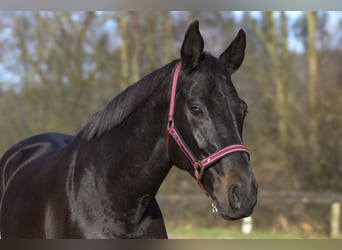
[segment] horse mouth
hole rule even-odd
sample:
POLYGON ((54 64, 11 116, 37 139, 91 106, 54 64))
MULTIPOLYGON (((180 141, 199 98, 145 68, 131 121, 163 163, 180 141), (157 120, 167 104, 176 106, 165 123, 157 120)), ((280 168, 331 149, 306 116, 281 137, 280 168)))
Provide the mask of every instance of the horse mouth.
POLYGON ((212 213, 213 213, 215 217, 220 217, 225 220, 232 221, 232 220, 236 220, 239 218, 235 218, 230 216, 223 211, 220 206, 218 201, 217 201, 216 197, 213 197, 212 204, 212 213))
POLYGON ((225 213, 221 210, 218 214, 221 218, 228 221, 232 221, 237 220, 242 218, 237 217, 233 217, 225 213))
POLYGON ((215 197, 212 201, 212 211, 215 217, 220 217, 225 220, 230 221, 238 220, 249 216, 250 216, 251 213, 252 215, 253 207, 250 212, 246 213, 239 213, 238 211, 238 214, 234 216, 231 211, 227 210, 226 212, 220 205, 220 204, 216 198, 215 197))
POLYGON ((232 221, 236 220, 241 219, 241 218, 236 217, 238 218, 231 217, 228 215, 221 213, 220 214, 221 218, 223 218, 223 219, 228 221, 232 221))

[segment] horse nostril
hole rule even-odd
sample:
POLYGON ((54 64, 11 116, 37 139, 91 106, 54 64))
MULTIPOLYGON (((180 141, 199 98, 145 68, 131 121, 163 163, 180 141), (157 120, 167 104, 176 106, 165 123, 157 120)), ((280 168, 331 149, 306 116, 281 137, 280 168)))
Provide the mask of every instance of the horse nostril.
POLYGON ((239 188, 238 185, 232 185, 230 189, 229 196, 229 201, 231 208, 235 210, 239 210, 241 208, 241 204, 239 192, 239 188))

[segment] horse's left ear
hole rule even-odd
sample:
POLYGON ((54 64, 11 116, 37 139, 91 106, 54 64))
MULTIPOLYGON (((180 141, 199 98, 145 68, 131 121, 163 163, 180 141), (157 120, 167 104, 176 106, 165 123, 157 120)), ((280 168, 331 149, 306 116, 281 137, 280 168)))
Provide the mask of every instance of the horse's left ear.
POLYGON ((246 46, 246 37, 245 32, 241 29, 240 29, 237 36, 236 37, 224 52, 220 55, 219 59, 225 66, 225 67, 229 74, 233 74, 241 65, 243 61, 244 58, 244 54, 246 46))
POLYGON ((184 39, 181 49, 181 57, 183 68, 189 71, 192 71, 199 63, 201 59, 204 47, 204 42, 199 30, 199 23, 197 20, 190 24, 186 33, 184 39))

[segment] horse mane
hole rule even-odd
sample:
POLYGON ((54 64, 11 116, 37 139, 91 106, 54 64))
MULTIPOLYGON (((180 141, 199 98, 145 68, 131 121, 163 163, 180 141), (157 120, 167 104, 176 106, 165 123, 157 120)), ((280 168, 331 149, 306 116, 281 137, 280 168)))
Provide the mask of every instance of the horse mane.
POLYGON ((109 102, 104 109, 94 114, 89 122, 84 127, 81 132, 82 137, 88 140, 90 140, 95 137, 103 134, 118 126, 141 105, 148 100, 148 99, 166 77, 172 70, 177 61, 176 60, 147 75, 137 82, 130 86, 109 102))

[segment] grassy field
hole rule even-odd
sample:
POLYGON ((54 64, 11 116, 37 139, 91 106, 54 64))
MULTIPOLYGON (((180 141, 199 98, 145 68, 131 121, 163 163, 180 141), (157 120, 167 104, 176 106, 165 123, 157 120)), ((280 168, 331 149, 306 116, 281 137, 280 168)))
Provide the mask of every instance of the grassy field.
POLYGON ((293 232, 284 233, 276 232, 270 232, 254 231, 247 235, 245 235, 238 231, 231 230, 220 228, 194 228, 190 229, 184 228, 168 228, 168 235, 170 239, 322 239, 327 238, 327 236, 321 235, 307 235, 299 233, 293 232))

